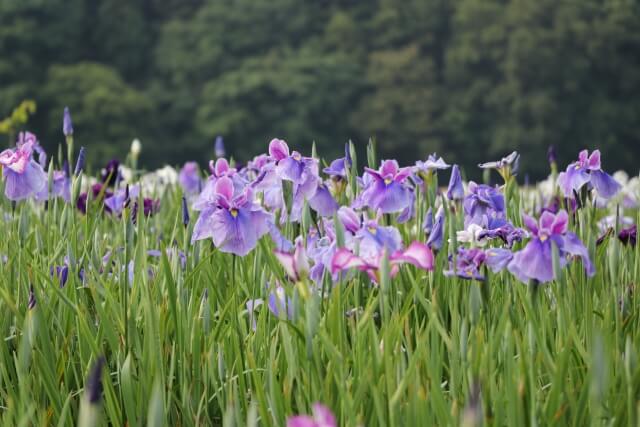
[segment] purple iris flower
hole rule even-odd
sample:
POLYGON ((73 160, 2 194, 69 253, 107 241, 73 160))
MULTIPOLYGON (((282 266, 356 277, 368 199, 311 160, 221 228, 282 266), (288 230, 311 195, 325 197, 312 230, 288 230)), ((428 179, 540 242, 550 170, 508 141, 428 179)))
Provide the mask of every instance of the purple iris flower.
POLYGON ((407 178, 411 173, 411 168, 399 168, 398 163, 394 160, 385 160, 377 171, 369 168, 365 168, 365 172, 373 179, 366 188, 362 194, 362 201, 371 208, 382 213, 392 213, 402 211, 410 205, 412 200, 410 190, 404 183, 407 178))
POLYGON ((137 200, 139 195, 140 189, 139 185, 133 185, 124 189, 120 189, 116 190, 113 194, 108 197, 105 197, 104 204, 110 210, 108 211, 112 213, 117 216, 120 216, 123 210, 129 201, 133 200, 137 200))
POLYGON ((216 203, 202 210, 193 230, 192 242, 208 238, 212 238, 214 244, 221 251, 243 256, 247 254, 256 246, 259 239, 269 231, 269 223, 272 219, 272 216, 251 200, 252 196, 250 188, 245 189, 241 194, 234 196, 234 186, 231 179, 225 176, 217 180, 215 188, 216 203))
POLYGON ((285 289, 278 284, 275 289, 271 292, 269 294, 267 301, 267 305, 270 311, 277 317, 285 316, 289 320, 293 319, 294 315, 294 307, 293 302, 290 297, 286 295, 285 289))
POLYGON ((32 138, 17 146, 15 150, 9 149, 3 151, 0 155, 0 163, 3 167, 3 175, 5 179, 5 194, 8 199, 15 201, 22 200, 38 194, 46 185, 47 177, 40 164, 33 160, 32 155, 35 141, 32 138))
POLYGON ((313 416, 305 415, 298 415, 290 417, 287 420, 286 427, 338 427, 335 417, 329 409, 320 403, 314 403, 312 407, 313 416))
POLYGON ((599 196, 605 199, 611 198, 620 190, 621 186, 613 177, 601 170, 600 151, 595 149, 589 157, 587 149, 579 152, 579 157, 578 161, 570 164, 567 168, 565 172, 561 172, 558 176, 558 185, 566 197, 571 198, 574 196, 574 191, 579 193, 582 187, 586 184, 590 184, 597 192, 599 196))
POLYGON ((434 221, 434 219, 432 207, 429 207, 425 215, 423 223, 423 228, 424 232, 428 235, 430 235, 433 227, 434 221))
POLYGON ((360 230, 362 223, 360 216, 351 208, 345 206, 341 206, 338 210, 337 214, 338 218, 343 225, 346 231, 353 235, 354 235, 360 230))
POLYGON ((211 174, 207 179, 204 187, 193 204, 193 210, 201 210, 205 209, 211 205, 216 203, 216 185, 218 180, 223 177, 229 177, 232 181, 234 190, 234 194, 242 191, 246 185, 246 181, 237 172, 236 168, 231 168, 228 162, 225 158, 218 158, 215 162, 211 161, 209 163, 209 167, 211 174))
MULTIPOLYGON (((97 183, 91 187, 92 201, 96 201, 102 204, 106 212, 111 212, 111 209, 103 203, 103 199, 108 198, 114 194, 112 192, 104 187, 103 184, 97 183), (102 199, 96 200, 101 197, 102 199)), ((87 209, 88 193, 84 191, 79 197, 76 203, 76 208, 86 215, 87 209)))
POLYGON ((333 216, 333 214, 337 212, 339 206, 331 194, 328 188, 324 184, 320 183, 317 187, 315 192, 313 196, 308 199, 309 206, 321 216, 333 216))
POLYGON ((436 214, 435 220, 431 229, 428 234, 427 244, 431 249, 436 250, 440 250, 442 246, 444 237, 444 225, 445 219, 444 210, 441 205, 436 214))
POLYGON ((198 194, 200 191, 202 186, 199 171, 199 165, 195 162, 186 162, 181 170, 180 170, 178 179, 179 183, 183 190, 185 194, 198 194))
POLYGON ((569 257, 576 256, 581 258, 586 272, 589 277, 595 274, 595 270, 589 258, 588 251, 576 235, 567 230, 568 222, 568 213, 562 209, 557 215, 545 211, 541 216, 539 222, 524 214, 523 219, 525 224, 532 234, 532 238, 524 249, 514 254, 513 260, 509 263, 508 268, 518 279, 525 283, 535 280, 542 283, 548 282, 555 279, 552 262, 552 244, 556 245, 560 261, 560 266, 564 267, 568 262, 569 257))
POLYGON ((510 250, 502 248, 490 248, 485 250, 485 264, 495 273, 499 272, 506 268, 513 258, 513 254, 510 250))
POLYGON ((457 276, 464 279, 472 280, 483 280, 486 278, 481 274, 480 270, 486 259, 486 254, 482 249, 475 247, 469 248, 459 247, 455 259, 455 266, 453 256, 449 256, 450 269, 443 272, 447 276, 457 276))
POLYGON ((287 144, 284 140, 274 139, 269 143, 269 154, 277 162, 277 172, 281 179, 287 180, 297 184, 301 184, 309 178, 313 177, 317 178, 318 174, 318 169, 317 160, 309 157, 304 157, 297 151, 290 152, 287 144))
POLYGON ((484 226, 488 226, 488 221, 492 218, 503 218, 505 214, 505 207, 504 196, 496 188, 482 184, 479 185, 472 181, 468 184, 469 193, 465 198, 463 203, 465 216, 465 225, 474 224, 484 226))
POLYGON ((43 201, 58 197, 62 197, 65 202, 69 202, 71 198, 70 192, 71 188, 71 180, 64 171, 57 171, 53 171, 53 179, 51 193, 49 193, 48 185, 45 185, 42 189, 36 196, 36 200, 43 201))
POLYGON ((522 241, 522 239, 528 236, 528 233, 524 230, 520 228, 514 227, 512 223, 502 217, 496 218, 494 217, 489 219, 486 230, 482 231, 479 235, 479 239, 488 238, 490 239, 499 238, 510 248, 516 242, 522 241))
POLYGON ((402 240, 399 232, 394 226, 380 226, 376 220, 367 220, 356 234, 356 238, 359 240, 359 254, 365 261, 372 262, 379 257, 381 252, 386 249, 388 253, 393 253, 401 249, 402 245, 402 240))
POLYGON ((460 171, 458 165, 454 165, 452 169, 451 175, 447 191, 447 198, 450 200, 460 200, 464 198, 464 190, 461 176, 460 171))

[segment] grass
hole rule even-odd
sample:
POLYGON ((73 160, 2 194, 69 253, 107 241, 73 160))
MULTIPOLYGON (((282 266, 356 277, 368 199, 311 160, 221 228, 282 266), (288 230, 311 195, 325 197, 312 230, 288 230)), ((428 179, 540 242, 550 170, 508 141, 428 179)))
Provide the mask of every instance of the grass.
MULTIPOLYGON (((640 247, 627 247, 612 237, 596 248, 596 221, 604 213, 585 208, 571 225, 589 249, 598 273, 587 280, 580 262, 573 262, 554 283, 534 288, 521 283, 507 272, 489 275, 485 284, 444 276, 450 249, 447 241, 437 256, 433 273, 403 266, 398 276, 376 288, 364 274, 353 275, 333 288, 326 282, 327 298, 309 292, 309 282, 289 283, 273 254, 273 246, 268 236, 245 258, 218 252, 209 241, 190 244, 193 222, 186 228, 182 225, 179 187, 168 187, 159 214, 146 219, 139 211, 136 223, 92 211, 83 216, 58 199, 45 209, 30 203, 19 202, 14 212, 9 201, 1 201, 5 217, 0 251, 8 260, 0 265, 0 330, 4 341, 0 348, 0 421, 6 426, 141 425, 285 425, 288 415, 309 412, 312 402, 320 401, 333 410, 341 426, 470 425, 640 425, 640 369, 637 364, 640 347, 640 302, 633 290, 640 278, 640 247), (252 329, 245 301, 267 297, 266 283, 283 282, 297 309, 293 320, 275 317, 263 304, 255 313, 256 329, 252 329), (103 392, 100 404, 88 404, 84 393, 90 369, 102 355, 107 361, 101 377, 103 392), (70 268, 68 283, 62 289, 50 274, 50 266, 62 265, 67 256, 70 268), (187 264, 183 268, 177 255, 167 255, 166 249, 185 251, 187 264), (125 273, 130 261, 136 266, 132 284, 125 273), (28 308, 30 284, 37 302, 33 310, 28 308), (147 256, 149 249, 161 249, 162 257, 147 256), (112 250, 112 259, 105 267, 102 257, 112 250), (85 283, 77 276, 83 267, 85 283), (80 416, 81 406, 91 413, 80 416)), ((509 200, 509 214, 515 220, 530 208, 516 190, 509 200)), ((399 226, 406 243, 414 238, 418 219, 399 226)), ((447 223, 451 237, 462 217, 447 209, 447 223)), ((290 224, 284 229, 290 238, 297 234, 297 226, 290 224)), ((424 199, 419 201, 419 213, 426 210, 424 199)))

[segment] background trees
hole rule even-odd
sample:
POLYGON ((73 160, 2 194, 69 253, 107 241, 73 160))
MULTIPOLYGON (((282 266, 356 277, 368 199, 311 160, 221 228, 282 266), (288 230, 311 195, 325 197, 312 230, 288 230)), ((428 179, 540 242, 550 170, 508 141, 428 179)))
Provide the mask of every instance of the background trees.
POLYGON ((0 117, 7 116, 22 99, 34 99, 39 106, 29 125, 49 148, 61 142, 60 121, 63 104, 72 108, 78 138, 94 157, 123 156, 132 138, 141 137, 146 148, 141 159, 148 167, 193 158, 208 159, 215 135, 224 135, 229 151, 241 161, 261 150, 272 136, 284 137, 295 147, 306 151, 315 140, 324 155, 337 155, 348 138, 362 144, 371 136, 376 137, 383 156, 410 162, 433 151, 467 167, 517 148, 525 155, 524 170, 537 177, 546 171, 544 152, 549 144, 557 145, 562 160, 572 159, 581 147, 601 147, 607 168, 621 167, 637 173, 640 139, 640 4, 632 0, 382 0, 366 2, 347 0, 296 1, 210 0, 167 1, 151 0, 24 0, 0 2, 0 117))

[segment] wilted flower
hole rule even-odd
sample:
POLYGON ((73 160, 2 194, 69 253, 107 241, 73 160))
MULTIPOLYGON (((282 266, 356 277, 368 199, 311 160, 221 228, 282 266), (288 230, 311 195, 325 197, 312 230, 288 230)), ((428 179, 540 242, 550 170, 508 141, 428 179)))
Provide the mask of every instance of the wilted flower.
POLYGON ((458 165, 454 165, 452 169, 451 175, 447 191, 447 198, 450 200, 460 200, 464 198, 464 190, 461 176, 458 165))
POLYGON ((313 416, 303 415, 298 415, 287 418, 287 427, 337 427, 337 423, 335 417, 329 409, 320 403, 313 403, 312 408, 313 416))
POLYGON ((5 179, 5 195, 11 200, 16 201, 28 198, 37 194, 45 187, 47 181, 47 177, 40 164, 33 160, 32 155, 35 139, 35 137, 20 144, 14 149, 8 149, 0 153, 0 163, 3 167, 3 175, 5 179))
POLYGON ((451 166, 445 162, 441 157, 437 157, 437 153, 434 153, 429 155, 426 161, 418 160, 415 165, 415 169, 416 173, 423 174, 427 175, 435 171, 447 169, 451 166))
POLYGON ((620 184, 608 174, 601 170, 600 151, 595 149, 589 157, 587 149, 579 152, 579 160, 569 165, 565 172, 561 172, 558 176, 558 184, 565 196, 570 198, 574 196, 574 192, 580 192, 581 188, 586 184, 590 184, 597 192, 599 197, 606 199, 613 197, 620 189, 620 184))
POLYGON ((500 174, 506 182, 511 176, 516 174, 519 167, 519 163, 520 155, 515 151, 498 161, 482 163, 477 166, 482 169, 496 169, 500 174))
POLYGON ((364 172, 374 179, 362 193, 362 199, 365 204, 376 211, 383 213, 390 213, 399 212, 405 209, 412 201, 410 190, 403 183, 411 173, 411 168, 399 168, 398 163, 394 160, 385 160, 377 171, 366 167, 364 172))
POLYGON ((568 213, 562 209, 557 215, 547 212, 543 213, 538 222, 526 215, 522 215, 525 224, 532 234, 532 238, 522 250, 514 254, 513 260, 509 263, 508 268, 516 277, 525 283, 534 280, 544 283, 555 279, 553 264, 552 245, 556 245, 561 268, 569 262, 568 258, 574 256, 581 257, 587 275, 592 276, 595 272, 586 248, 575 234, 567 230, 568 220, 568 213))

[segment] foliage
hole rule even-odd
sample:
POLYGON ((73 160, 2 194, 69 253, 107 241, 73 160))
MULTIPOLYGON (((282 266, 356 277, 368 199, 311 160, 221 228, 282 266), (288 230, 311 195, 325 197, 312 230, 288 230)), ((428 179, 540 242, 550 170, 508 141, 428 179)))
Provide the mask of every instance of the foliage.
MULTIPOLYGON (((340 145, 350 139, 362 143, 374 136, 384 156, 409 160, 436 150, 461 165, 472 166, 481 160, 480 152, 499 157, 517 147, 523 154, 543 160, 547 145, 557 145, 560 158, 567 161, 580 148, 600 146, 613 167, 633 171, 639 151, 640 47, 640 6, 634 0, 455 0, 379 0, 368 2, 325 0, 319 2, 224 0, 105 0, 98 3, 87 0, 21 0, 0 3, 0 117, 8 114, 23 99, 35 99, 40 107, 33 121, 46 147, 53 148, 60 140, 59 124, 52 118, 60 116, 62 101, 70 103, 79 131, 93 129, 90 153, 121 156, 126 142, 138 137, 158 148, 140 160, 148 166, 157 166, 170 158, 177 161, 210 154, 214 136, 222 134, 235 157, 244 160, 275 134, 309 149, 313 140, 336 156, 340 145), (116 91, 93 104, 81 91, 52 87, 56 81, 110 79, 119 83, 95 82, 116 91), (89 63, 103 66, 102 76, 79 76, 79 69, 89 63), (133 114, 128 122, 112 119, 122 109, 122 116, 133 114), (140 102, 139 112, 130 102, 140 102)), ((543 163, 530 163, 524 171, 539 178, 544 172, 543 163)))

